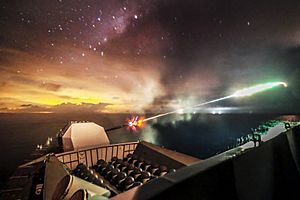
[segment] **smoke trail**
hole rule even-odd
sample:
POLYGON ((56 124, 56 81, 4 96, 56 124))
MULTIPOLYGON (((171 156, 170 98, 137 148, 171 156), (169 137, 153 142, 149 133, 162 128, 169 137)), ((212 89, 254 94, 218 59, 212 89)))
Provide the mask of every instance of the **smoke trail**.
POLYGON ((200 104, 192 105, 194 106, 189 106, 173 111, 161 114, 147 118, 143 120, 143 122, 155 119, 161 117, 172 114, 180 112, 187 109, 195 108, 199 107, 213 103, 234 97, 235 96, 229 95, 231 96, 228 96, 220 98, 206 102, 200 104))
POLYGON ((270 82, 262 84, 261 84, 246 88, 239 90, 228 96, 212 100, 202 103, 190 106, 184 107, 183 108, 168 112, 160 114, 150 117, 144 119, 137 116, 134 117, 129 120, 127 120, 127 124, 120 125, 116 127, 108 129, 105 131, 109 131, 117 129, 124 127, 129 127, 134 130, 136 130, 136 127, 142 127, 143 123, 144 122, 159 118, 165 116, 176 113, 181 112, 188 109, 200 107, 206 105, 217 102, 232 98, 237 98, 246 96, 250 96, 257 93, 262 92, 269 89, 282 85, 287 88, 287 83, 283 82, 270 82))
POLYGON ((242 89, 237 91, 231 95, 220 98, 206 102, 190 106, 189 106, 169 112, 160 114, 155 116, 150 117, 143 120, 143 122, 145 122, 151 120, 168 115, 180 112, 187 109, 195 108, 199 107, 213 103, 236 97, 240 97, 249 96, 259 92, 262 92, 269 89, 282 85, 285 87, 287 87, 287 83, 283 82, 268 82, 270 83, 261 84, 254 86, 242 89))

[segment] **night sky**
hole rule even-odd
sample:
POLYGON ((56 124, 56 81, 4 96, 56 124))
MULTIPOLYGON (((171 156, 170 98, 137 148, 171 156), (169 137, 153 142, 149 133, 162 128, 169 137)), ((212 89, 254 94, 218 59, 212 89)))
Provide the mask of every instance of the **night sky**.
POLYGON ((231 0, 114 0, 28 0, 24 1, 1 0, 0 8, 0 112, 65 112, 76 111, 99 112, 161 112, 179 108, 184 105, 191 105, 228 95, 238 89, 270 81, 285 81, 290 85, 287 89, 279 88, 248 98, 238 99, 214 105, 229 108, 237 108, 244 111, 270 111, 286 113, 300 112, 300 0, 255 0, 251 1, 231 0))

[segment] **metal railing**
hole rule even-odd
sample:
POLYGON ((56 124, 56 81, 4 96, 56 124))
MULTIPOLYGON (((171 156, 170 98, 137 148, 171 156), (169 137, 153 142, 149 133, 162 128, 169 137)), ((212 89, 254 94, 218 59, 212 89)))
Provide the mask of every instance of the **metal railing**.
POLYGON ((73 170, 79 163, 83 163, 88 167, 90 167, 96 164, 98 160, 102 159, 106 161, 110 161, 112 157, 116 156, 120 159, 122 159, 128 155, 126 154, 133 153, 136 148, 136 147, 139 142, 129 142, 127 143, 123 143, 107 145, 102 146, 83 149, 57 154, 56 155, 59 160, 66 165, 69 169, 73 170))

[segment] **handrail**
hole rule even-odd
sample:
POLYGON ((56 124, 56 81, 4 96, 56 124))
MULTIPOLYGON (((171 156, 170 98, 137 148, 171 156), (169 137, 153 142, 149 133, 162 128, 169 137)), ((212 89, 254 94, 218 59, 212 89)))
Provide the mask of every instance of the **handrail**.
POLYGON ((57 158, 63 163, 71 170, 75 168, 79 163, 83 163, 89 167, 96 165, 97 161, 101 159, 105 160, 106 161, 110 161, 111 158, 115 156, 121 159, 122 159, 128 155, 126 154, 133 153, 139 141, 136 142, 132 142, 113 144, 98 146, 85 148, 67 152, 56 154, 57 158))

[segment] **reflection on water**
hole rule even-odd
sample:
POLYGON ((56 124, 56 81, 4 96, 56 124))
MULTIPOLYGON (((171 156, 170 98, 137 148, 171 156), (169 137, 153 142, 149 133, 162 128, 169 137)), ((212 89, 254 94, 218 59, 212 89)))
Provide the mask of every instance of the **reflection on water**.
MULTIPOLYGON (((201 158, 206 158, 226 150, 229 147, 234 145, 238 137, 246 135, 254 128, 263 122, 272 119, 295 120, 299 120, 299 116, 258 115, 250 114, 226 114, 222 115, 202 114, 186 114, 184 115, 172 115, 148 122, 144 129, 136 132, 132 132, 122 129, 110 132, 108 135, 112 143, 131 141, 135 141, 139 139, 161 145, 171 149, 201 158)), ((124 122, 129 114, 0 114, 0 128, 1 132, 0 149, 1 156, 0 159, 0 188, 4 180, 14 171, 17 166, 25 160, 37 144, 41 144, 45 142, 48 136, 54 137, 59 129, 63 127, 67 122, 73 120, 81 121, 86 120, 95 122, 106 128, 114 127, 124 122)))

